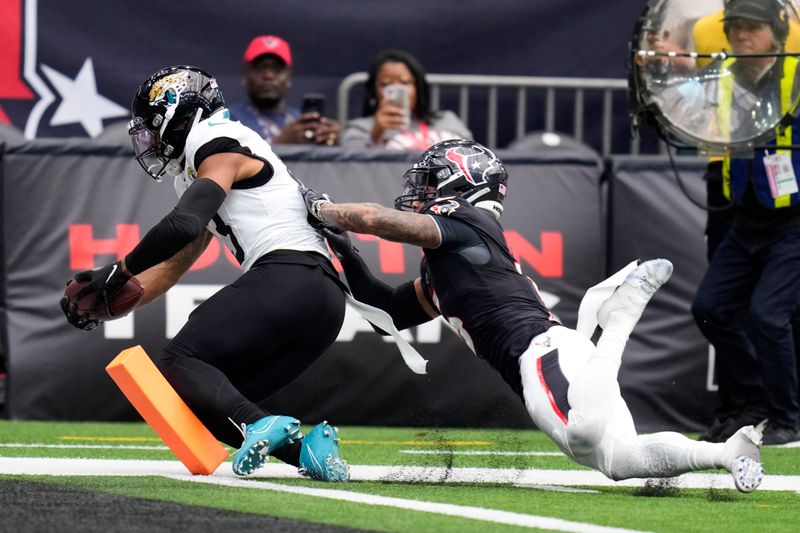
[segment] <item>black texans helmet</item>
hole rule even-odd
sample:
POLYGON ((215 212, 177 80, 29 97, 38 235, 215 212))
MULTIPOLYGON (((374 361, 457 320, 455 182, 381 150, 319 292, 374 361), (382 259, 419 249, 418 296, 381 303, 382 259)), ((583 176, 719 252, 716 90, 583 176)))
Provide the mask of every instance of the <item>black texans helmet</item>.
POLYGON ((165 175, 174 176, 180 174, 186 139, 193 125, 206 118, 225 105, 222 94, 214 78, 206 72, 196 67, 182 65, 164 68, 147 79, 138 89, 131 106, 132 119, 129 125, 129 130, 137 160, 144 170, 158 182, 165 175))
POLYGON ((499 218, 503 211, 503 202, 507 192, 508 175, 503 164, 491 150, 476 142, 462 139, 442 141, 430 147, 404 175, 404 188, 401 195, 395 199, 395 207, 400 210, 413 210, 412 204, 449 196, 459 196, 476 207, 487 210, 499 218), (435 191, 429 188, 435 186, 435 191))

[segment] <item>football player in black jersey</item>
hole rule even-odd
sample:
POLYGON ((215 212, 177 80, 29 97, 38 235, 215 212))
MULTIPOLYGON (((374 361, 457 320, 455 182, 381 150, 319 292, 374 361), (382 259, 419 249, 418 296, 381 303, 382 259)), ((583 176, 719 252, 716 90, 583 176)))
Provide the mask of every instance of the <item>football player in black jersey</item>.
MULTIPOLYGON (((165 293, 191 266, 215 235, 224 242, 242 266, 243 274, 198 306, 158 360, 157 366, 184 401, 217 438, 238 450, 231 465, 237 475, 250 475, 272 455, 299 468, 301 474, 323 481, 346 481, 349 475, 346 463, 339 457, 337 429, 322 421, 303 437, 295 417, 271 415, 258 406, 306 370, 336 339, 344 317, 345 295, 323 241, 309 224, 303 200, 286 166, 259 134, 231 119, 215 79, 199 68, 184 65, 165 68, 145 80, 134 97, 129 131, 138 163, 153 178, 172 177, 179 200, 175 208, 154 226, 127 256, 100 269, 77 273, 76 280, 90 282, 80 290, 110 300, 134 274, 146 289, 140 307, 165 293), (298 326, 308 321, 317 324, 313 331, 298 326)), ((81 329, 92 330, 99 321, 77 311, 75 303, 66 297, 60 303, 69 323, 81 329)))
POLYGON ((472 141, 452 140, 433 145, 405 175, 403 193, 395 200, 395 211, 376 204, 335 204, 325 195, 303 188, 308 212, 341 260, 350 288, 357 299, 388 311, 399 330, 421 324, 441 314, 477 355, 494 367, 525 404, 536 426, 547 434, 565 454, 578 463, 599 470, 611 479, 669 477, 704 468, 726 468, 732 473, 735 486, 742 492, 752 491, 760 484, 763 473, 760 457, 761 428, 745 426, 724 443, 697 442, 675 432, 637 435, 631 414, 620 393, 617 377, 625 344, 650 298, 670 276, 673 265, 665 259, 650 260, 632 268, 626 279, 597 310, 597 323, 604 329, 596 345, 578 331, 559 325, 543 303, 534 281, 520 273, 508 247, 499 221, 509 180, 503 164, 492 151, 472 141), (342 230, 375 235, 388 240, 421 246, 424 254, 419 278, 394 288, 374 278, 342 230))

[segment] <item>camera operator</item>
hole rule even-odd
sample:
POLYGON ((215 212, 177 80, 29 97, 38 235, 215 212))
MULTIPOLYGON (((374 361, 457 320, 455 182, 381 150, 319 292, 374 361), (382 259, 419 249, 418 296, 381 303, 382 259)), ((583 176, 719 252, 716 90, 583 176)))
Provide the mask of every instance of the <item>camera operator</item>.
MULTIPOLYGON (((721 168, 724 196, 735 204, 736 212, 730 228, 715 251, 694 299, 692 311, 699 328, 720 355, 717 362, 721 395, 737 403, 727 425, 733 427, 746 422, 746 418, 766 415, 770 420, 763 436, 763 444, 782 444, 800 439, 800 408, 795 350, 791 319, 800 306, 800 199, 797 176, 800 171, 800 150, 757 149, 753 159, 726 156, 721 168), (746 313, 748 326, 745 330, 736 318, 740 312, 746 313)), ((721 78, 718 94, 718 121, 721 130, 735 128, 735 84, 760 94, 762 103, 776 102, 782 115, 790 112, 796 103, 800 82, 797 56, 724 59, 721 69, 733 75, 721 78)), ((787 8, 784 0, 729 0, 724 9, 724 31, 733 52, 760 54, 784 51, 789 28, 787 8)), ((787 146, 800 143, 800 119, 787 126, 778 128, 765 145, 787 146)))

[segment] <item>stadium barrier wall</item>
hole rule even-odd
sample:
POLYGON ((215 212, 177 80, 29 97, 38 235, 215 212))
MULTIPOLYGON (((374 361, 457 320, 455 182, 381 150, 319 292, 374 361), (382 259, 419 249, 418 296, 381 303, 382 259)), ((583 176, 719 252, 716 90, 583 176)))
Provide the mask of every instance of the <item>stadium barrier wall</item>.
MULTIPOLYGON (((2 156, 2 301, 0 307, 8 371, 7 415, 19 419, 136 420, 137 415, 103 370, 120 350, 139 344, 155 357, 196 305, 239 274, 235 261, 215 240, 191 271, 164 297, 123 319, 105 324, 90 334, 68 326, 58 306, 65 283, 75 272, 107 263, 127 253, 144 233, 177 202, 170 183, 155 184, 139 169, 128 147, 72 139, 35 141, 8 145, 2 156)), ((713 409, 713 394, 706 390, 707 348, 688 315, 690 297, 704 267, 702 212, 679 193, 666 161, 637 158, 606 162, 581 154, 499 152, 512 178, 503 222, 509 242, 525 273, 536 280, 546 301, 566 325, 574 326, 583 290, 601 280, 610 270, 637 257, 666 256, 676 262, 676 275, 646 312, 625 356, 620 383, 641 431, 669 428, 698 429, 713 409), (615 231, 607 240, 606 225, 615 231)), ((265 404, 271 412, 292 414, 311 424, 326 418, 338 424, 427 426, 533 427, 522 404, 484 361, 478 360, 441 320, 408 331, 409 338, 430 362, 428 375, 418 377, 405 367, 394 344, 377 335, 358 315, 349 312, 336 344, 308 371, 265 404)), ((389 205, 399 192, 402 174, 418 154, 280 146, 276 150, 301 180, 341 201, 370 201, 389 205)), ((419 249, 357 235, 358 248, 378 277, 393 285, 418 276, 419 249)), ((701 162, 684 164, 698 190, 701 162)))

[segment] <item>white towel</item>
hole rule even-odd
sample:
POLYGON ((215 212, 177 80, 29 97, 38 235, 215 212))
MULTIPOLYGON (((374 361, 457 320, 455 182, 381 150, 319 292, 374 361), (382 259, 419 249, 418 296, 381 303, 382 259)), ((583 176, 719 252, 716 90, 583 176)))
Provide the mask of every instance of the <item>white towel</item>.
POLYGON ((423 358, 402 336, 395 326, 389 314, 382 310, 354 299, 351 295, 346 293, 347 301, 350 306, 355 310, 365 319, 379 328, 393 336, 395 340, 406 365, 415 373, 420 374, 426 374, 426 366, 428 361, 423 358))

